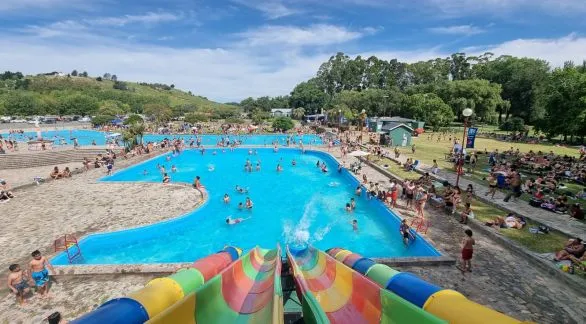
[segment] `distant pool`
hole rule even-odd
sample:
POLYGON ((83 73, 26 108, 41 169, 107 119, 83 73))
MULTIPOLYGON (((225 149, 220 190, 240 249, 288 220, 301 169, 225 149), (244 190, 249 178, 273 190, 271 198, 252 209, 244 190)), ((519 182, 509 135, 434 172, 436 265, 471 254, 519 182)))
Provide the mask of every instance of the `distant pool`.
MULTIPOLYGON (((216 150, 217 155, 212 155, 213 148, 202 156, 197 150, 187 150, 167 163, 164 155, 118 172, 101 180, 105 182, 161 182, 161 175, 156 168, 157 163, 163 165, 169 171, 174 164, 179 171, 170 174, 173 182, 191 183, 195 176, 199 175, 209 194, 209 200, 200 208, 181 217, 143 227, 108 233, 90 235, 80 242, 85 264, 121 264, 189 262, 220 250, 227 244, 249 249, 257 245, 267 248, 275 246, 277 242, 295 244, 306 242, 322 249, 340 246, 369 257, 394 257, 437 256, 441 255, 426 241, 420 236, 409 248, 404 247, 399 232, 399 218, 375 200, 368 200, 365 196, 357 197, 357 208, 351 215, 344 210, 344 205, 353 197, 357 182, 347 171, 336 172, 337 162, 327 153, 312 151, 303 154, 297 149, 282 149, 276 154, 270 149, 258 149, 258 155, 248 156, 248 149, 237 149, 233 152, 216 150), (254 164, 261 160, 262 171, 247 173, 242 169, 247 158, 254 164), (243 202, 248 195, 254 203, 253 211, 237 210, 237 202, 243 202), (239 224, 231 226, 225 224, 225 218, 230 215, 234 217, 251 218, 239 224), (325 161, 330 171, 325 175, 316 166, 316 161, 325 161), (249 194, 243 195, 235 192, 236 185, 249 188, 249 194), (359 233, 354 232, 350 223, 352 219, 358 219, 359 233), (221 199, 225 193, 229 194, 232 200, 228 206, 221 199), (280 173, 276 172, 276 166, 279 162, 285 169, 280 173), (294 158, 298 166, 291 166, 294 158), (148 170, 148 175, 143 175, 144 170, 148 170)), ((52 260, 54 265, 68 265, 67 256, 61 253, 52 260)))
MULTIPOLYGON (((42 131, 41 134, 44 139, 53 140, 55 145, 59 145, 63 143, 66 145, 73 145, 73 138, 77 138, 78 142, 81 146, 89 146, 94 142, 98 145, 106 145, 106 135, 109 133, 93 130, 87 130, 73 129, 71 130, 54 130, 42 131)), ((239 140, 245 145, 271 145, 275 141, 285 145, 288 135, 282 134, 252 135, 217 135, 206 134, 197 136, 202 138, 202 145, 214 145, 224 137, 228 137, 232 140, 239 140)), ((165 139, 182 138, 188 144, 191 139, 195 139, 195 135, 170 135, 146 134, 143 138, 143 142, 160 142, 165 139)), ((1 137, 14 139, 20 142, 24 142, 30 139, 36 139, 37 135, 36 132, 26 132, 22 134, 16 134, 0 133, 1 137)), ((292 136, 297 143, 301 138, 304 144, 321 144, 322 142, 319 136, 311 134, 299 136, 298 135, 292 136)))

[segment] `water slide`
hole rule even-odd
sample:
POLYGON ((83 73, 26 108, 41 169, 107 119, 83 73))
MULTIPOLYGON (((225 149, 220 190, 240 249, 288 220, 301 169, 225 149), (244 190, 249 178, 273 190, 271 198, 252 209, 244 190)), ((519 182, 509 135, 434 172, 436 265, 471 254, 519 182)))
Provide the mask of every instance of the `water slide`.
POLYGON ((198 289, 188 295, 182 300, 149 320, 149 324, 174 323, 257 323, 261 324, 276 323, 283 323, 283 299, 280 276, 281 272, 281 250, 277 245, 276 249, 268 250, 257 247, 248 252, 198 289))
POLYGON ((100 324, 106 323, 113 324, 142 324, 185 298, 191 296, 193 292, 225 269, 240 257, 242 250, 234 247, 227 247, 222 251, 198 260, 190 268, 182 269, 168 277, 154 279, 143 288, 125 297, 113 299, 105 303, 93 311, 71 322, 71 323, 100 324))
POLYGON ((411 273, 397 271, 385 265, 376 263, 372 260, 346 250, 338 248, 333 248, 326 251, 329 256, 335 259, 348 269, 352 269, 374 282, 387 291, 390 291, 423 310, 453 324, 465 324, 469 323, 482 324, 511 324, 523 322, 471 301, 459 292, 448 289, 443 289, 424 280, 411 273))
POLYGON ((403 299, 391 291, 383 289, 369 279, 327 254, 312 247, 298 250, 287 247, 287 254, 295 279, 299 299, 302 303, 303 317, 305 323, 421 323, 445 323, 447 322, 433 315, 403 299))

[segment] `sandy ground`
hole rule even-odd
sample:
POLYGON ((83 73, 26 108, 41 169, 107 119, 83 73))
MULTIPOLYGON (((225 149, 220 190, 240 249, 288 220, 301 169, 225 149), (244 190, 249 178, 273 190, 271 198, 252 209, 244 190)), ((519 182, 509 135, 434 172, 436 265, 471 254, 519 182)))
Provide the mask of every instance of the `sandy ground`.
MULTIPOLYGON (((0 205, 0 221, 4 226, 0 227, 0 252, 2 285, 0 289, 0 322, 30 322, 31 318, 42 315, 37 309, 52 308, 62 305, 69 305, 65 314, 75 314, 116 295, 122 295, 146 283, 144 277, 126 276, 113 282, 103 279, 76 278, 72 281, 64 279, 54 286, 55 300, 50 302, 31 300, 35 307, 14 308, 14 297, 9 295, 4 282, 9 264, 14 263, 25 265, 30 259, 30 253, 38 248, 45 253, 50 253, 53 240, 66 233, 75 233, 79 236, 89 233, 116 230, 150 223, 179 216, 194 209, 201 200, 199 193, 187 186, 164 186, 160 184, 131 184, 97 183, 97 179, 105 174, 103 169, 95 169, 72 178, 48 182, 39 186, 30 187, 15 192, 16 198, 0 205), (84 290, 88 292, 83 299, 79 298, 84 290)), ((137 162, 137 160, 117 161, 117 168, 137 162)))
MULTIPOLYGON (((12 188, 22 185, 29 184, 33 183, 33 178, 37 176, 44 178, 48 178, 50 173, 55 165, 50 166, 45 166, 30 168, 4 170, 0 170, 0 179, 5 179, 9 183, 12 188)), ((60 170, 64 170, 68 166, 72 172, 83 167, 81 162, 72 162, 70 163, 60 164, 56 165, 60 170)))

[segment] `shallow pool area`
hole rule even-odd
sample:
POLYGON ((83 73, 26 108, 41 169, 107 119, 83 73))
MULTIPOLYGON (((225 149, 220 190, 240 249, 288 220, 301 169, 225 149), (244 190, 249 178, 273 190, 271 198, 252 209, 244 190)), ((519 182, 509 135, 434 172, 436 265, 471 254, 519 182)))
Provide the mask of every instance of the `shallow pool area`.
MULTIPOLYGON (((79 129, 73 129, 69 130, 42 130, 41 135, 43 139, 49 140, 53 141, 54 145, 73 145, 73 139, 76 138, 80 146, 90 146, 94 143, 97 145, 107 145, 107 135, 120 132, 116 131, 108 133, 103 131, 79 129)), ((270 146, 276 141, 283 145, 287 143, 288 134, 257 134, 235 135, 202 134, 197 136, 201 140, 201 144, 207 146, 215 146, 222 138, 226 138, 232 141, 239 141, 244 145, 265 145, 270 146)), ((184 139, 187 146, 191 140, 196 141, 195 135, 185 134, 162 135, 160 134, 145 134, 143 137, 143 143, 152 142, 160 142, 165 139, 184 139)), ((4 138, 24 142, 37 138, 37 132, 25 132, 21 134, 11 134, 4 132, 0 134, 4 138)), ((311 134, 305 135, 293 135, 292 139, 298 144, 301 139, 305 145, 316 145, 323 144, 319 136, 311 134)))
MULTIPOLYGON (((249 149, 243 148, 234 150, 208 149, 203 156, 198 150, 186 150, 177 156, 164 155, 117 172, 111 176, 103 178, 102 182, 150 182, 161 183, 162 176, 156 165, 163 165, 174 183, 192 183, 196 175, 200 177, 210 198, 197 209, 185 215, 162 222, 142 227, 115 232, 89 235, 79 242, 84 258, 78 262, 84 264, 125 264, 190 262, 220 250, 226 245, 237 246, 247 250, 256 246, 271 248, 277 243, 298 245, 309 244, 324 250, 333 247, 343 247, 367 257, 425 257, 440 256, 439 252, 420 236, 408 247, 404 247, 399 230, 399 218, 377 200, 368 200, 364 193, 358 198, 354 193, 359 182, 347 171, 337 172, 337 161, 327 153, 309 150, 304 154, 298 149, 281 149, 276 153, 271 149, 257 149, 257 154, 249 155, 249 149), (239 202, 244 202, 247 196, 255 203, 252 210, 240 210, 237 206, 239 202), (248 158, 255 169, 260 161, 261 171, 245 172, 244 166, 248 158), (355 197, 357 209, 349 214, 343 206, 355 197), (236 225, 228 225, 224 220, 228 217, 247 219, 236 225), (329 172, 323 173, 316 165, 317 161, 326 162, 329 172), (246 195, 236 192, 236 184, 249 190, 246 195), (354 231, 351 224, 353 219, 358 220, 358 231, 354 231), (227 193, 231 199, 229 204, 223 203, 223 196, 227 193), (279 163, 283 168, 282 172, 275 171, 279 163), (173 165, 177 168, 177 172, 170 172, 173 165), (291 165, 294 159, 297 166, 291 165)), ((61 253, 51 260, 54 265, 65 265, 69 263, 65 254, 61 253)), ((127 199, 124 197, 113 197, 113 199, 127 199)))

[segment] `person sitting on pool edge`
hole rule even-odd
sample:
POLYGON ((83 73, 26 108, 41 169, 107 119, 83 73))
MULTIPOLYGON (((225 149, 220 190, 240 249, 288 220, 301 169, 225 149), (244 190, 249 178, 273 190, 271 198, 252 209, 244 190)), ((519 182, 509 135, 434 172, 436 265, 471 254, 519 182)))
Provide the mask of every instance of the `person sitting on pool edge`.
POLYGON ((161 181, 165 184, 168 184, 170 181, 171 180, 167 173, 164 173, 163 180, 161 181))
POLYGON ((251 218, 252 217, 244 218, 240 218, 232 219, 231 216, 228 216, 225 221, 227 225, 234 225, 242 222, 251 218))
POLYGON ((245 205, 246 209, 247 209, 251 210, 253 207, 253 203, 249 197, 247 197, 246 200, 245 205))

